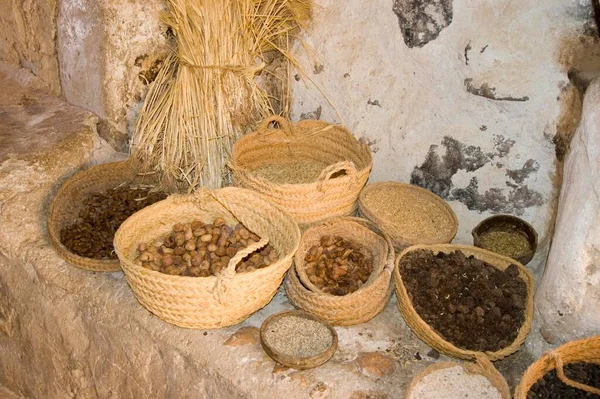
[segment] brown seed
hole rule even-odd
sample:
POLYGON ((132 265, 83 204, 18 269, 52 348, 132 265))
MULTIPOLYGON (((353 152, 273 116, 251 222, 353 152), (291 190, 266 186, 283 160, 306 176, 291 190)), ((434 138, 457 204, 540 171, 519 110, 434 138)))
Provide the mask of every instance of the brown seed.
POLYGON ((175 248, 173 252, 174 255, 178 255, 180 256, 186 253, 186 249, 183 247, 179 246, 175 248))
POLYGON ((182 232, 184 227, 182 223, 178 223, 173 226, 173 230, 176 232, 182 232))
POLYGON ((225 224, 225 222, 224 218, 220 217, 219 217, 214 220, 213 225, 217 227, 220 227, 225 224))
POLYGON ((219 247, 215 244, 209 244, 207 248, 209 252, 215 252, 218 248, 219 247))
POLYGON ((144 243, 141 243, 140 245, 139 243, 138 250, 140 253, 146 251, 148 249, 148 245, 144 243))
POLYGON ((167 254, 161 257, 161 264, 166 267, 167 266, 169 266, 173 264, 173 259, 171 255, 167 254))
POLYGON ((139 259, 140 260, 143 262, 146 262, 150 260, 151 256, 148 252, 145 252, 140 254, 139 259))
POLYGON ((185 241, 186 241, 185 236, 185 235, 183 232, 179 232, 175 234, 175 244, 178 246, 182 246, 185 241))
POLYGON ((194 240, 188 240, 190 241, 186 241, 185 245, 185 249, 188 251, 194 251, 196 248, 196 244, 194 240))
POLYGON ((194 236, 192 231, 191 230, 187 230, 184 234, 185 240, 187 241, 191 240, 194 236))
POLYGON ((194 230, 201 229, 204 225, 201 221, 197 220, 193 222, 192 221, 191 226, 192 230, 194 230))
POLYGON ((173 250, 175 249, 164 247, 163 246, 159 252, 161 252, 163 254, 171 254, 175 251, 173 250))
POLYGON ((205 234, 200 237, 200 239, 201 241, 206 243, 211 241, 212 239, 212 234, 205 234))
POLYGON ((202 256, 198 255, 193 256, 191 262, 193 266, 200 266, 203 260, 202 256))
POLYGON ((250 233, 247 229, 243 228, 244 229, 241 229, 239 233, 241 238, 245 240, 249 239, 250 237, 250 233))
POLYGON ((226 255, 227 251, 228 250, 224 247, 218 247, 215 251, 216 255, 220 256, 221 257, 225 255, 226 255))

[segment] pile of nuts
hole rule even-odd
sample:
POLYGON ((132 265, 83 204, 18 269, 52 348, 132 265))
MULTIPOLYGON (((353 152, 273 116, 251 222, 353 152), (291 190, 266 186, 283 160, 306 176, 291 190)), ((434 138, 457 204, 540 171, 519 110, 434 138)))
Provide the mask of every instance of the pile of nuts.
POLYGON ((320 245, 313 245, 305 255, 305 271, 309 281, 323 292, 338 296, 342 296, 356 291, 367 281, 373 270, 373 257, 363 248, 341 237, 327 235, 320 238, 320 245))
MULTIPOLYGON (((255 243, 260 242, 260 238, 239 223, 233 228, 226 224, 224 218, 218 217, 210 224, 206 224, 198 220, 185 224, 179 223, 173 226, 173 231, 169 233, 161 240, 157 240, 150 244, 144 243, 139 244, 138 250, 139 254, 135 259, 135 263, 148 269, 172 275, 199 277, 206 277, 217 274, 228 266, 230 260, 237 252, 255 243)), ((249 272, 266 267, 277 261, 279 257, 276 250, 268 243, 266 246, 244 257, 236 266, 236 273, 249 272)))
POLYGON ((167 194, 160 192, 154 192, 145 188, 131 188, 127 186, 121 186, 102 193, 92 193, 83 199, 83 207, 74 223, 61 229, 60 236, 61 242, 72 252, 83 257, 95 259, 117 259, 113 245, 114 236, 117 230, 124 221, 134 213, 154 203, 166 198, 167 194))

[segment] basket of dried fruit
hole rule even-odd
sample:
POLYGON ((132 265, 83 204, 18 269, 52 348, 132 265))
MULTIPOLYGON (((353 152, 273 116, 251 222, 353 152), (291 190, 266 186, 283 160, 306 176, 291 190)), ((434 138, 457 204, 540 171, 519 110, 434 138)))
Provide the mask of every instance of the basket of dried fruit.
POLYGON ((245 189, 229 187, 216 190, 202 189, 191 195, 174 195, 135 214, 124 222, 115 235, 115 248, 129 284, 142 305, 165 321, 185 328, 220 328, 238 323, 267 304, 275 294, 289 268, 300 239, 300 231, 297 224, 291 216, 259 194, 245 189))
POLYGON ((356 140, 352 134, 343 127, 316 120, 304 120, 294 124, 281 117, 272 116, 261 123, 256 131, 239 139, 234 146, 230 167, 233 173, 234 185, 251 189, 264 194, 291 214, 299 224, 306 225, 331 217, 352 214, 356 209, 356 202, 361 189, 367 182, 372 166, 372 157, 367 145, 356 140), (269 128, 275 122, 280 128, 269 128))
POLYGON ((398 306, 407 324, 418 337, 434 348, 451 356, 464 359, 471 359, 480 352, 493 361, 507 356, 518 350, 530 331, 533 314, 533 279, 530 273, 524 266, 512 259, 472 246, 442 244, 438 245, 417 245, 407 248, 397 257, 394 273, 398 306))
POLYGON ((478 355, 474 363, 466 362, 461 363, 449 362, 441 362, 435 363, 421 371, 411 382, 405 393, 405 399, 438 399, 442 397, 455 398, 463 398, 467 397, 493 399, 511 399, 510 388, 502 375, 487 358, 478 355))
POLYGON ((295 306, 315 315, 335 325, 354 325, 368 321, 382 311, 389 299, 392 289, 390 282, 394 261, 394 250, 388 237, 379 231, 377 227, 367 220, 353 217, 339 217, 329 219, 319 224, 309 227, 303 234, 295 259, 294 265, 289 271, 285 285, 288 297, 295 306))
POLYGON ((411 245, 422 244, 443 244, 451 242, 458 230, 458 219, 448 204, 441 198, 430 191, 414 185, 396 182, 382 182, 367 185, 360 194, 358 204, 360 214, 375 223, 390 236, 395 247, 401 250, 411 245))
POLYGON ((546 354, 529 366, 516 389, 514 399, 555 398, 600 398, 600 335, 578 340, 569 342, 546 354))
POLYGON ((55 194, 50 204, 47 223, 50 240, 59 255, 70 264, 83 269, 95 271, 121 271, 118 259, 113 247, 114 235, 120 224, 133 213, 153 203, 166 198, 166 194, 155 190, 156 179, 150 174, 139 174, 130 160, 94 166, 79 172, 68 179, 55 194))

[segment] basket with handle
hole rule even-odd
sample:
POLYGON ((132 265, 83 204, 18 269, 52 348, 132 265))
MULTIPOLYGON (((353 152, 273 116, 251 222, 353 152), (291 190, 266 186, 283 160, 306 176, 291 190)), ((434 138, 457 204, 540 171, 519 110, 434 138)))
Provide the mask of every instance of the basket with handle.
POLYGON ((122 270, 118 259, 93 259, 77 255, 68 249, 61 241, 60 235, 62 229, 73 223, 83 206, 83 200, 87 195, 112 189, 124 184, 141 185, 155 185, 158 179, 150 174, 138 174, 134 161, 130 160, 115 162, 97 165, 76 173, 65 182, 58 190, 51 201, 47 218, 47 226, 50 240, 60 257, 72 265, 85 270, 109 272, 122 270))
POLYGON ((558 378, 567 385, 595 395, 600 395, 600 388, 591 386, 574 381, 566 376, 564 372, 564 366, 570 363, 581 362, 592 363, 600 366, 600 335, 599 335, 569 342, 545 354, 539 359, 529 366, 516 389, 514 399, 526 399, 528 393, 532 386, 542 378, 547 373, 556 370, 558 378))
POLYGON ((309 227, 303 234, 295 259, 294 265, 288 273, 285 283, 286 292, 289 299, 295 306, 319 317, 334 325, 345 326, 360 324, 372 319, 384 309, 391 295, 392 287, 390 283, 394 262, 394 250, 389 237, 383 233, 372 223, 364 219, 352 217, 337 217, 309 227), (323 235, 331 235, 340 236, 351 241, 355 241, 368 248, 374 258, 374 268, 367 282, 356 291, 343 296, 337 296, 323 292, 313 285, 303 272, 305 264, 304 257, 311 246, 317 244, 323 235))
POLYGON ((256 131, 239 139, 234 145, 232 159, 229 165, 232 171, 234 185, 255 190, 265 195, 292 215, 300 225, 312 224, 328 217, 350 215, 356 210, 356 202, 361 189, 365 185, 372 167, 372 157, 367 145, 356 140, 352 134, 343 127, 316 120, 304 120, 294 124, 279 116, 272 116, 261 123, 256 131), (258 173, 264 167, 272 167, 281 172, 277 179, 258 173), (271 124, 277 124, 279 128, 272 128, 271 124))
POLYGON ((453 357, 470 360, 479 355, 483 355, 493 361, 501 359, 517 351, 531 330, 533 315, 533 278, 531 274, 523 265, 512 259, 474 246, 447 244, 437 245, 415 245, 407 248, 399 254, 396 260, 394 270, 394 277, 397 299, 397 305, 406 323, 419 338, 432 347, 441 352, 453 357), (472 256, 491 265, 500 270, 504 270, 513 263, 519 269, 519 278, 527 285, 527 297, 524 312, 524 320, 513 342, 507 346, 496 351, 481 352, 460 348, 445 339, 427 323, 421 318, 414 308, 401 275, 399 265, 403 257, 409 253, 417 250, 429 250, 436 254, 440 252, 449 253, 459 250, 467 257, 472 256))
POLYGON ((477 355, 474 363, 466 362, 461 363, 451 362, 439 362, 435 363, 421 371, 418 375, 413 378, 405 393, 405 399, 411 399, 411 394, 414 390, 416 385, 425 377, 437 371, 458 366, 461 366, 468 374, 475 375, 480 375, 486 378, 498 391, 503 399, 511 399, 511 395, 509 387, 505 379, 502 375, 485 356, 477 355))
POLYGON ((290 215, 259 194, 245 189, 229 187, 216 190, 202 189, 191 195, 174 195, 136 213, 122 224, 115 237, 115 248, 128 282, 140 303, 147 309, 169 323, 188 328, 218 328, 237 324, 267 304, 276 293, 290 265, 300 239, 300 231, 297 224, 290 215), (260 237, 260 241, 237 253, 217 276, 195 277, 168 275, 136 265, 134 261, 139 243, 148 243, 170 232, 174 224, 198 220, 210 224, 216 217, 223 217, 228 225, 240 223, 260 237), (267 267, 248 272, 236 273, 235 267, 244 256, 266 245, 271 244, 280 257, 267 267))

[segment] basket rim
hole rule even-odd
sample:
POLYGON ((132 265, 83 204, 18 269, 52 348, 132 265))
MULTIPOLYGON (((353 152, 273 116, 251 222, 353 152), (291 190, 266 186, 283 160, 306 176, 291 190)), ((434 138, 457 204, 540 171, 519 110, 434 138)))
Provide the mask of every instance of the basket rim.
MULTIPOLYGON (((373 285, 388 268, 390 273, 392 272, 395 253, 388 236, 385 233, 372 230, 378 227, 367 219, 347 216, 329 218, 315 224, 308 226, 302 233, 298 247, 294 255, 293 269, 296 274, 301 285, 309 292, 330 297, 342 298, 351 297, 362 289, 373 285), (304 282, 298 270, 298 261, 296 260, 301 251, 305 246, 308 251, 308 245, 305 240, 307 234, 316 234, 315 230, 320 229, 326 229, 337 224, 351 225, 355 228, 367 230, 373 235, 373 241, 377 241, 384 251, 382 264, 378 268, 374 268, 366 282, 354 292, 342 296, 338 296, 323 292, 311 283, 310 286, 304 282), (375 274, 376 270, 380 272, 375 274)), ((302 265, 305 265, 304 259, 301 260, 302 265)))
POLYGON ((600 335, 596 335, 567 342, 553 349, 546 352, 529 366, 523 374, 515 390, 514 399, 526 399, 527 394, 533 385, 534 385, 547 373, 557 368, 556 364, 553 358, 557 355, 561 358, 566 355, 571 355, 579 353, 585 355, 575 359, 562 359, 564 365, 579 362, 586 362, 600 365, 600 335), (583 349, 590 346, 594 347, 597 354, 592 360, 585 357, 586 351, 583 349), (538 378, 532 379, 536 374, 540 374, 538 378))
MULTIPOLYGON (((117 245, 117 241, 120 240, 124 230, 120 227, 115 234, 115 251, 118 255, 119 262, 126 275, 130 270, 138 274, 146 274, 157 277, 166 282, 172 283, 183 286, 195 287, 202 284, 215 282, 219 280, 220 275, 212 275, 205 277, 199 277, 171 275, 157 271, 147 269, 134 263, 127 254, 121 253, 121 248, 117 245), (127 262, 123 261, 124 258, 127 262)), ((234 273, 231 278, 234 280, 244 279, 251 275, 269 274, 275 269, 285 263, 291 261, 298 247, 300 236, 300 230, 295 220, 297 237, 295 248, 288 254, 277 259, 277 261, 271 264, 266 267, 249 272, 239 273, 234 273)), ((193 194, 178 194, 172 195, 139 211, 126 220, 121 226, 127 227, 137 219, 143 217, 144 214, 152 212, 154 207, 162 207, 165 201, 173 202, 183 198, 197 195, 200 192, 193 194)), ((264 196, 251 190, 237 187, 225 187, 217 190, 203 189, 199 191, 209 192, 220 190, 225 190, 229 191, 238 190, 242 190, 265 200, 264 196)), ((272 202, 268 202, 273 206, 284 212, 286 212, 272 202)), ((294 219, 288 214, 292 222, 294 219)))
POLYGON ((46 228, 51 242, 57 253, 61 258, 72 266, 85 270, 103 272, 117 272, 122 271, 118 257, 115 259, 96 259, 84 257, 74 253, 63 244, 60 239, 60 233, 56 224, 55 220, 58 216, 56 214, 60 202, 65 200, 65 197, 70 189, 77 186, 89 176, 99 172, 116 168, 120 169, 132 164, 128 157, 127 159, 123 160, 104 163, 80 168, 65 180, 54 194, 48 208, 48 213, 46 217, 46 228))
MULTIPOLYGON (((533 317, 534 307, 533 295, 534 285, 533 277, 527 268, 515 260, 475 246, 454 244, 418 244, 406 248, 396 257, 394 271, 395 284, 398 301, 398 307, 407 324, 420 339, 426 342, 433 341, 441 341, 448 349, 440 350, 451 356, 464 359, 472 359, 479 355, 483 355, 493 361, 501 359, 517 351, 527 337, 531 329, 531 322, 533 317), (421 317, 416 311, 408 294, 399 270, 399 263, 406 254, 421 249, 427 249, 437 253, 442 251, 446 253, 458 250, 489 256, 500 262, 516 265, 520 272, 519 276, 526 284, 528 296, 524 313, 524 320, 514 340, 507 346, 494 351, 477 351, 460 348, 444 338, 427 323, 421 317), (426 335, 416 331, 407 315, 411 316, 419 327, 426 331, 426 335), (400 306, 401 300, 411 305, 405 312, 400 306)), ((485 261, 497 268, 496 264, 485 261)))
MULTIPOLYGON (((265 184, 271 186, 276 186, 289 189, 294 188, 307 188, 315 185, 319 183, 318 178, 314 181, 306 183, 275 183, 265 178, 258 175, 252 170, 239 162, 240 152, 239 147, 248 142, 252 142, 258 139, 267 142, 271 139, 271 141, 281 142, 285 140, 287 146, 292 146, 304 139, 303 134, 295 134, 289 135, 283 128, 275 129, 271 129, 273 133, 280 137, 273 138, 263 132, 263 128, 259 127, 254 131, 240 138, 233 146, 231 159, 228 163, 229 167, 236 173, 243 173, 246 179, 253 180, 261 184, 265 184)), ((316 131, 325 131, 331 129, 338 129, 356 146, 361 158, 365 158, 365 167, 359 168, 356 164, 355 160, 344 160, 352 163, 356 171, 354 174, 341 176, 335 179, 336 182, 346 182, 352 180, 365 173, 369 173, 373 165, 373 161, 372 152, 366 144, 359 141, 354 136, 344 125, 331 123, 319 120, 302 120, 294 123, 286 119, 286 122, 295 129, 301 128, 311 124, 315 124, 320 126, 316 131)), ((262 121, 264 122, 274 118, 274 115, 262 121)), ((329 179, 326 179, 322 184, 327 184, 329 179)), ((328 165, 330 166, 335 164, 335 162, 328 165)))
POLYGON ((452 241, 458 232, 459 222, 455 213, 448 203, 441 197, 429 190, 416 185, 394 181, 387 181, 383 182, 375 182, 366 185, 361 191, 358 198, 358 206, 360 213, 370 220, 379 225, 381 229, 384 229, 384 225, 390 222, 378 216, 364 204, 366 195, 373 191, 386 187, 394 187, 401 190, 410 190, 438 205, 445 213, 452 227, 449 233, 438 239, 424 237, 410 238, 405 236, 388 233, 397 247, 404 247, 412 245, 425 244, 435 244, 448 243, 452 241))

